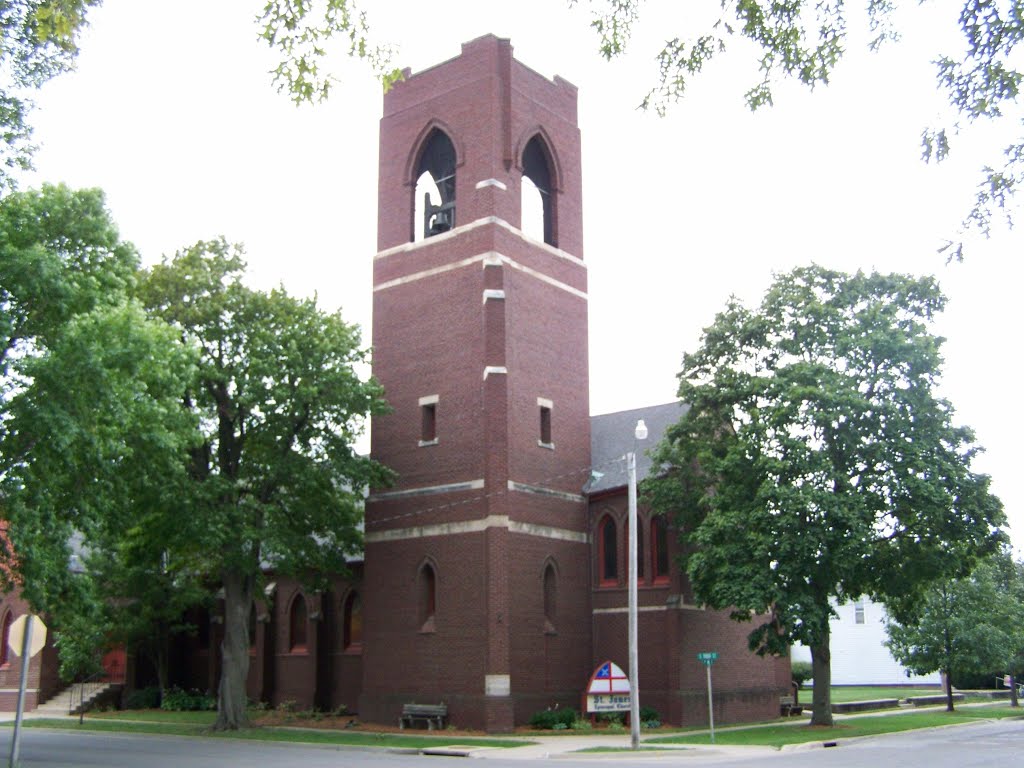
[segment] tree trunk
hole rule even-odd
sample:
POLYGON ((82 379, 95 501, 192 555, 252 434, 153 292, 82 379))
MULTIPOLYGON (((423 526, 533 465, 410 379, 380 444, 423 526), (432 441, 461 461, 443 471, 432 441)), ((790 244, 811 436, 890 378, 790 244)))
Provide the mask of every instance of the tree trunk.
POLYGON ((222 644, 222 668, 218 691, 218 713, 213 730, 235 730, 248 727, 246 687, 249 665, 248 621, 252 603, 253 578, 236 571, 226 571, 223 576, 224 598, 224 638, 222 644))
POLYGON ((1010 675, 1009 677, 1010 697, 1011 707, 1018 707, 1020 706, 1017 693, 1017 679, 1014 675, 1010 675))
POLYGON ((947 712, 954 712, 954 706, 951 676, 951 669, 943 670, 943 674, 945 679, 945 686, 947 702, 947 712))
POLYGON ((811 725, 832 726, 833 720, 831 702, 830 634, 827 619, 819 643, 810 646, 811 653, 813 677, 812 710, 811 725))

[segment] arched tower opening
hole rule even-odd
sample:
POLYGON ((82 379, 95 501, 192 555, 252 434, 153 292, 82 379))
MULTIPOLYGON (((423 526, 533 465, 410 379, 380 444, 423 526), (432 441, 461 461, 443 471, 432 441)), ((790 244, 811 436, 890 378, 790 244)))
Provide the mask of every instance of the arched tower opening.
POLYGON ((414 215, 412 226, 414 242, 448 231, 455 226, 455 181, 456 155, 454 146, 448 135, 438 128, 434 128, 426 139, 414 174, 416 180, 413 205, 414 215))
POLYGON ((553 195, 553 179, 551 155, 542 137, 538 134, 529 141, 524 150, 522 160, 523 176, 521 190, 521 230, 528 236, 556 247, 553 195))

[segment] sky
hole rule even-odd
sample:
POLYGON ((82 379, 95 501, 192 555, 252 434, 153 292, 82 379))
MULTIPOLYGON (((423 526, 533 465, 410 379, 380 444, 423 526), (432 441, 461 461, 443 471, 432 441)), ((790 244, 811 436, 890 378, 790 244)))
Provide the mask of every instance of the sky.
MULTIPOLYGON (((738 42, 696 80, 665 118, 636 109, 658 74, 654 56, 665 37, 686 35, 717 13, 718 1, 647 0, 626 56, 609 63, 601 58, 585 0, 571 8, 561 0, 451 0, 445 3, 363 0, 375 39, 396 45, 395 64, 416 71, 459 55, 461 44, 488 32, 511 39, 516 58, 547 77, 558 74, 578 86, 584 185, 584 258, 589 268, 591 411, 597 414, 673 400, 682 354, 696 349, 702 332, 731 295, 755 305, 776 273, 813 262, 832 268, 936 275, 950 302, 934 330, 946 339, 941 394, 954 403, 957 423, 970 425, 987 451, 975 461, 1006 506, 1018 553, 1024 546, 1024 491, 1014 482, 1023 424, 1016 383, 1024 234, 999 226, 988 241, 969 235, 965 262, 949 264, 939 248, 958 233, 985 162, 994 163, 1005 138, 999 126, 976 126, 957 135, 950 159, 937 167, 920 161, 920 131, 948 116, 930 63, 940 51, 959 55, 955 3, 945 0, 898 11, 903 40, 869 54, 862 19, 851 19, 847 54, 826 88, 783 83, 776 87, 774 107, 750 113, 742 94, 759 80, 754 52, 738 42)), ((297 107, 270 84, 274 55, 257 39, 260 0, 104 0, 83 36, 77 70, 47 84, 36 99, 36 169, 21 184, 53 182, 104 189, 115 221, 150 264, 196 241, 221 236, 246 245, 250 283, 263 289, 283 284, 293 295, 317 295, 321 306, 361 325, 370 339, 372 258, 375 250, 378 123, 382 88, 365 65, 340 55, 331 59, 341 79, 327 104, 297 107)))

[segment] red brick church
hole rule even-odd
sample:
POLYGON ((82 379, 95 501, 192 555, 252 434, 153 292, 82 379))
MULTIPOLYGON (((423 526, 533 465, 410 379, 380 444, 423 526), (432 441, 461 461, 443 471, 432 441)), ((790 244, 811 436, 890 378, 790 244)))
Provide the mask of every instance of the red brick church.
MULTIPOLYGON (((588 398, 587 270, 583 250, 580 137, 575 86, 557 76, 552 82, 513 59, 510 41, 487 35, 464 45, 459 57, 406 77, 385 95, 380 131, 378 250, 374 258, 373 371, 394 411, 371 424, 371 455, 398 473, 395 486, 371 493, 366 502, 364 559, 326 593, 305 593, 297 583, 272 578, 254 614, 249 692, 252 699, 334 709, 343 705, 365 722, 396 723, 404 703, 446 703, 450 721, 458 726, 505 732, 553 704, 578 708, 593 669, 606 659, 627 667, 627 504, 624 454, 634 449, 633 425, 644 418, 652 447, 683 411, 678 403, 591 417, 588 398)), ((715 719, 724 722, 773 718, 789 688, 789 659, 760 659, 746 650, 747 627, 695 604, 687 579, 676 566, 677 542, 670 522, 641 510, 639 532, 640 696, 670 724, 703 723, 707 718, 705 671, 695 654, 715 650, 715 719)), ((218 673, 218 622, 215 616, 178 649, 174 667, 182 685, 215 689, 218 673)), ((0 670, 0 689, 16 686, 12 667, 0 670)), ((640 453, 639 475, 651 468, 640 453)))

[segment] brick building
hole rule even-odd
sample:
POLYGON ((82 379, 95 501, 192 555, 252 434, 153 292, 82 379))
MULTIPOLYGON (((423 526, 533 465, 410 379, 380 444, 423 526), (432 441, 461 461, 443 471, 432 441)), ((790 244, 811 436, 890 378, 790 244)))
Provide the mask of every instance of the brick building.
MULTIPOLYGON (((366 510, 365 569, 361 586, 365 616, 360 716, 370 721, 393 722, 404 702, 445 701, 454 722, 499 732, 526 721, 532 713, 555 703, 575 707, 591 671, 603 659, 626 662, 626 502, 624 457, 638 417, 648 420, 651 446, 681 413, 678 403, 591 418, 588 399, 587 271, 583 258, 580 139, 574 86, 562 79, 547 80, 513 58, 510 42, 487 35, 464 45, 460 57, 407 77, 386 94, 380 132, 378 252, 374 260, 374 371, 395 411, 373 422, 370 453, 399 474, 396 486, 370 494, 366 510)), ((697 651, 717 650, 718 715, 727 721, 776 715, 779 695, 789 691, 788 661, 757 659, 746 650, 746 627, 695 606, 675 561, 675 538, 664 519, 641 516, 641 698, 670 722, 705 721, 704 669, 696 660, 697 651)))
MULTIPOLYGON (((371 455, 398 473, 395 486, 371 492, 366 503, 364 560, 326 592, 307 595, 297 583, 272 577, 254 612, 249 693, 252 699, 357 712, 365 722, 395 723, 403 703, 446 703, 453 724, 505 732, 550 705, 577 707, 593 669, 607 658, 627 669, 626 509, 625 464, 637 418, 646 419, 651 447, 682 412, 678 402, 591 418, 588 399, 587 268, 583 259, 581 151, 576 87, 561 78, 546 79, 514 59, 509 41, 487 35, 463 45, 461 56, 405 78, 386 93, 380 128, 378 247, 373 269, 373 369, 394 411, 372 422, 371 455)), ((761 659, 747 652, 746 627, 694 604, 686 579, 675 566, 676 538, 668 522, 640 511, 640 699, 671 723, 706 723, 705 673, 695 653, 715 650, 715 716, 721 723, 776 717, 779 697, 789 691, 789 659, 761 659)), ((195 616, 200 632, 180 646, 173 665, 182 684, 215 689, 219 671, 217 617, 195 616)), ((650 470, 641 455, 639 475, 650 470)))

